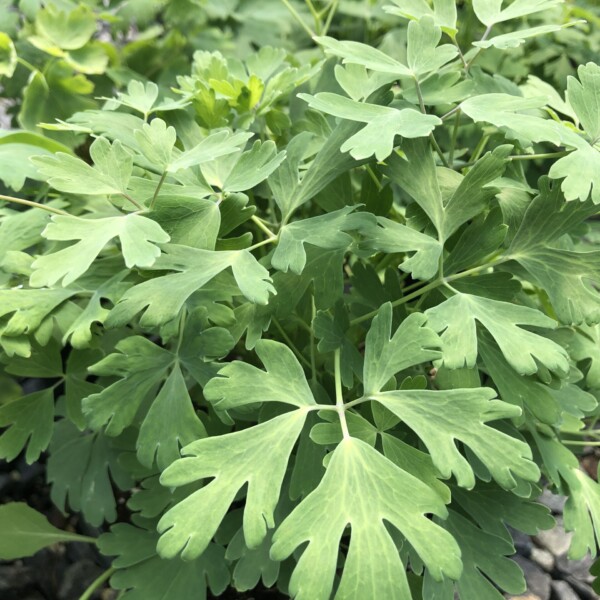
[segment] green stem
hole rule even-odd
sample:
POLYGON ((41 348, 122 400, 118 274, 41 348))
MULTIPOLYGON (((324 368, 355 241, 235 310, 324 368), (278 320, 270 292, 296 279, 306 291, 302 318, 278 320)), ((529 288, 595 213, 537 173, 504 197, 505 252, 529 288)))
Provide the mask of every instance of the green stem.
POLYGON ((149 207, 151 211, 154 207, 155 203, 161 188, 165 180, 167 175, 167 171, 164 171, 158 183, 156 188, 149 206, 149 207))
POLYGON ((557 158, 562 157, 568 155, 572 151, 566 150, 563 151, 534 154, 515 155, 508 158, 512 161, 527 160, 545 159, 552 158, 557 158))
POLYGON ((306 4, 313 18, 315 28, 317 35, 321 35, 321 16, 314 6, 311 0, 305 0, 305 4, 306 4))
POLYGON ((350 438, 345 412, 345 408, 343 398, 341 378, 341 354, 339 348, 335 350, 334 359, 335 383, 336 405, 336 409, 338 413, 343 436, 344 440, 350 438))
POLYGON ((131 203, 139 210, 143 211, 144 207, 141 205, 128 194, 124 192, 121 192, 121 195, 131 203))
MULTIPOLYGON (((310 326, 310 355, 311 373, 311 377, 313 384, 317 384, 316 357, 316 348, 314 330, 314 326, 310 326)), ((311 325, 313 324, 316 316, 316 307, 313 294, 312 299, 311 307, 312 315, 311 325)))
POLYGON ((382 191, 382 184, 381 184, 373 170, 369 164, 368 163, 365 167, 367 172, 374 183, 378 191, 382 191))
POLYGON ((596 447, 600 446, 600 441, 585 441, 573 440, 575 441, 561 439, 560 441, 564 444, 566 445, 581 446, 585 446, 596 447))
MULTIPOLYGON (((447 285, 451 282, 465 277, 479 273, 501 263, 511 260, 510 256, 500 257, 486 264, 475 267, 463 272, 446 277, 438 278, 430 283, 412 293, 390 303, 393 308, 404 304, 442 285, 447 285)), ((378 310, 374 310, 350 321, 351 326, 361 323, 374 317, 378 312, 378 310)))
POLYGON ((477 145, 469 161, 469 164, 474 164, 478 160, 486 146, 489 140, 490 135, 484 135, 480 140, 477 145))
POLYGON ((291 339, 285 331, 279 322, 276 318, 272 318, 272 321, 278 330, 284 340, 300 361, 309 369, 311 369, 311 364, 304 356, 299 350, 291 339))
POLYGON ((281 0, 297 22, 311 38, 315 38, 315 33, 308 27, 302 18, 293 6, 288 0, 281 0))
POLYGON ((452 134, 448 161, 451 168, 452 168, 454 161, 454 155, 457 138, 460 123, 461 111, 459 107, 455 114, 455 119, 452 134))
POLYGON ((250 219, 270 238, 276 238, 277 236, 274 232, 269 229, 260 218, 254 215, 250 219))
POLYGON ((337 11, 339 0, 333 0, 325 23, 322 30, 322 35, 326 35, 331 25, 334 16, 337 11))
POLYGON ((251 251, 268 244, 276 242, 278 240, 277 236, 272 238, 268 238, 251 246, 246 249, 249 251, 251 251))
POLYGON ((0 195, 0 200, 8 202, 16 203, 34 208, 38 208, 55 214, 67 216, 72 216, 65 211, 49 206, 36 202, 20 198, 4 195, 0 195))
POLYGON ((112 575, 116 570, 114 567, 111 567, 106 570, 98 577, 93 581, 80 597, 79 600, 89 600, 97 589, 99 589, 112 575))

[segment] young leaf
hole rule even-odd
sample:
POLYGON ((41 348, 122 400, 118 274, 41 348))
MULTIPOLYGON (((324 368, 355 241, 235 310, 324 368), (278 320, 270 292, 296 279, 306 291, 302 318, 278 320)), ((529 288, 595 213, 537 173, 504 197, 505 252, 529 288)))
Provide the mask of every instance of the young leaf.
POLYGON ((275 533, 271 555, 274 560, 286 559, 300 546, 308 542, 290 579, 290 594, 298 600, 330 598, 336 572, 340 542, 347 526, 351 528, 349 547, 339 587, 336 594, 338 598, 365 597, 400 599, 411 597, 404 569, 396 546, 383 520, 400 532, 408 540, 437 579, 445 576, 455 579, 459 577, 462 569, 459 550, 453 538, 424 515, 429 512, 444 518, 447 513, 443 502, 433 490, 415 477, 402 470, 361 440, 349 438, 341 442, 334 451, 322 481, 317 488, 292 511, 275 533), (356 502, 356 490, 361 490, 362 502, 356 502))
POLYGON ((186 446, 181 453, 186 457, 175 462, 164 471, 161 477, 161 483, 166 486, 179 486, 202 479, 214 478, 211 482, 192 494, 167 512, 160 520, 157 530, 162 534, 157 547, 160 555, 170 559, 180 553, 185 560, 196 558, 204 552, 239 490, 247 484, 248 488, 244 513, 244 534, 246 545, 250 548, 256 547, 265 537, 268 529, 274 527, 273 514, 279 498, 281 487, 290 455, 306 419, 306 410, 298 409, 250 428, 225 435, 209 437, 186 446), (264 451, 265 447, 271 448, 267 455, 264 451))
POLYGON ((169 241, 169 235, 154 221, 137 214, 130 214, 121 216, 96 219, 83 219, 78 217, 58 215, 52 217, 52 222, 48 224, 43 233, 47 239, 60 241, 73 240, 80 240, 75 244, 59 251, 38 257, 33 264, 34 271, 30 280, 32 287, 50 287, 61 280, 64 287, 68 286, 86 272, 103 249, 113 238, 118 237, 121 243, 121 249, 127 268, 152 266, 160 254, 160 250, 154 243, 164 243, 169 241))
POLYGON ((47 520, 45 516, 31 508, 27 504, 19 502, 10 502, 0 506, 0 527, 3 533, 0 542, 0 560, 11 560, 31 556, 46 546, 62 542, 95 542, 93 538, 61 530, 51 525, 47 520))

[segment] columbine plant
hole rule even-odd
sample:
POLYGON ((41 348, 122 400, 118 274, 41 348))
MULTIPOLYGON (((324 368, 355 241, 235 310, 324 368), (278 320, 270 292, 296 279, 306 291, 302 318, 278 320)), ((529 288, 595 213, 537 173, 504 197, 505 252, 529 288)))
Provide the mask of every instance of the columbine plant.
MULTIPOLYGON (((584 23, 562 20, 558 0, 473 0, 468 33, 461 33, 454 3, 399 0, 385 9, 394 25, 381 47, 324 36, 314 38, 322 50, 310 64, 299 65, 282 50, 265 47, 242 62, 215 52, 196 52, 191 70, 168 93, 153 83, 132 82, 103 106, 42 127, 49 132, 88 136, 89 160, 51 144, 31 161, 27 177, 41 182, 29 198, 3 196, 7 203, 1 219, 0 342, 5 376, 44 379, 43 389, 0 405, 0 456, 11 461, 22 452, 30 463, 47 451, 47 475, 55 505, 107 530, 96 540, 101 553, 114 557, 110 582, 126 599, 167 597, 184 600, 221 592, 231 583, 239 590, 274 586, 298 600, 448 598, 489 600, 525 590, 507 525, 530 534, 554 525, 547 508, 535 502, 543 486, 567 496, 564 526, 573 533, 570 558, 594 554, 600 534, 600 485, 579 467, 576 449, 598 443, 596 395, 600 389, 600 256, 597 232, 586 225, 600 205, 600 66, 584 63, 568 81, 566 96, 533 75, 520 86, 477 65, 492 65, 530 39, 584 23), (130 520, 116 524, 116 498, 126 495, 130 520)), ((40 542, 3 549, 3 557, 23 556, 49 541, 75 538, 52 529, 20 504, 1 508, 2 526, 40 542)), ((314 16, 322 34, 331 26, 333 10, 314 16)))

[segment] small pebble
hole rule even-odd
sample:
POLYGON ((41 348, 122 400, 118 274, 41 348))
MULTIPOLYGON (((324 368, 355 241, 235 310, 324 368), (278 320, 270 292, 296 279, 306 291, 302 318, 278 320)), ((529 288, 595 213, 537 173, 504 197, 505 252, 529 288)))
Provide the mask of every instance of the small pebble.
POLYGON ((534 562, 521 556, 517 555, 513 559, 521 568, 524 573, 527 586, 528 594, 539 597, 540 600, 550 600, 551 592, 551 578, 549 574, 544 571, 534 562))
POLYGON ((547 550, 540 548, 534 547, 531 551, 529 558, 543 568, 546 572, 552 572, 554 568, 555 562, 554 556, 547 550))
POLYGON ((556 520, 557 524, 553 529, 541 531, 533 538, 536 544, 548 550, 555 556, 559 556, 566 553, 570 546, 572 534, 565 532, 563 525, 562 518, 559 516, 556 520))
POLYGON ((551 585, 554 597, 557 600, 580 600, 579 595, 564 581, 553 581, 551 585))
POLYGON ((551 493, 549 490, 544 490, 543 492, 536 501, 543 504, 547 507, 555 514, 563 514, 564 506, 566 501, 566 497, 561 495, 551 493))

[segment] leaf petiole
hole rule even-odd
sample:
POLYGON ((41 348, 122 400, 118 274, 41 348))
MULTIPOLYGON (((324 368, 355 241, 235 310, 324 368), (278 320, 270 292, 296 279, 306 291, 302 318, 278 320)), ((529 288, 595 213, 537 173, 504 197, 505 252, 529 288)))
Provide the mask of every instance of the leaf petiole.
POLYGON ((0 200, 20 204, 34 208, 38 208, 54 214, 70 216, 67 212, 60 209, 45 205, 37 202, 15 197, 4 195, 0 195, 0 200))

